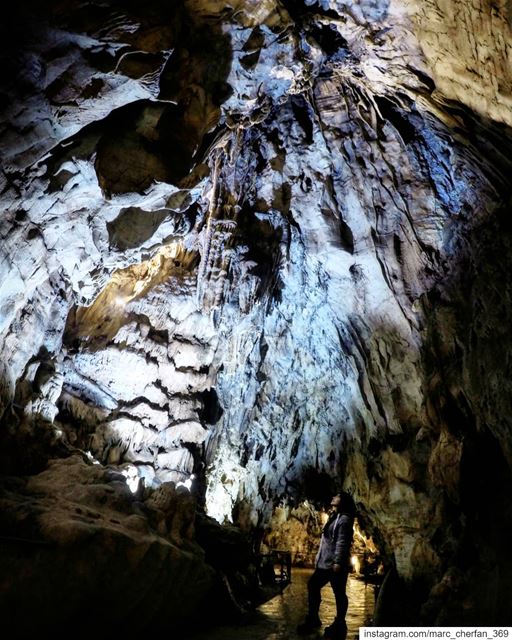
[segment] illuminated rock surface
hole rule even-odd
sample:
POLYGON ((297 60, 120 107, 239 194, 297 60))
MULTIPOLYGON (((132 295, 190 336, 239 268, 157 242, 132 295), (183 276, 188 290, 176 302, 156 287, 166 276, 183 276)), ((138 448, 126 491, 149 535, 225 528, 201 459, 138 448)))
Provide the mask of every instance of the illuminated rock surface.
POLYGON ((280 501, 319 500, 340 477, 359 503, 362 520, 398 576, 389 593, 407 581, 410 606, 386 613, 393 622, 414 611, 415 622, 509 624, 508 596, 512 587, 512 560, 505 533, 510 524, 511 417, 509 252, 510 154, 510 11, 509 4, 382 0, 300 2, 191 0, 181 3, 51 3, 41 14, 36 2, 7 16, 0 135, 2 224, 0 300, 2 449, 2 473, 12 477, 31 475, 35 484, 48 459, 81 449, 105 465, 131 465, 151 490, 166 482, 193 481, 210 514, 221 521, 234 519, 245 529, 266 527, 280 501))

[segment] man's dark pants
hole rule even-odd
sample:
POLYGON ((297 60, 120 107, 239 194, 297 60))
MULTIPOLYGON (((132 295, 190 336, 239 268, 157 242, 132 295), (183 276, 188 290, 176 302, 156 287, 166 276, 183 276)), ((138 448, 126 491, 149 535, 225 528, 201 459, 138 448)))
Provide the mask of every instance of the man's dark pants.
POLYGON ((308 582, 308 617, 314 619, 318 617, 319 608, 321 600, 321 590, 329 581, 333 590, 335 598, 337 611, 336 623, 340 625, 344 625, 346 612, 348 607, 348 599, 346 595, 346 587, 348 575, 348 571, 344 570, 335 573, 332 569, 322 569, 316 568, 308 582))

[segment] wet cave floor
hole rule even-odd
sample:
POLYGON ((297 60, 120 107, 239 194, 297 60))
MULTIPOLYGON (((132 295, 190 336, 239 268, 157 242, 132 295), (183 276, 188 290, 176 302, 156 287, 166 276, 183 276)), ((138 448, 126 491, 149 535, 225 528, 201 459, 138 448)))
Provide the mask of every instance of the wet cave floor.
MULTIPOLYGON (((302 622, 307 610, 307 581, 312 573, 312 569, 293 568, 292 573, 292 581, 281 593, 259 607, 243 625, 224 625, 187 636, 187 640, 288 640, 301 638, 296 631, 297 625, 302 622)), ((355 640, 359 635, 359 627, 371 625, 375 606, 376 590, 374 585, 349 575, 347 586, 347 593, 349 604, 346 619, 348 629, 347 640, 355 640)), ((331 588, 328 584, 322 591, 322 601, 320 609, 320 615, 323 625, 317 632, 306 636, 307 640, 318 640, 323 637, 324 628, 334 620, 336 610, 334 598, 331 588)))

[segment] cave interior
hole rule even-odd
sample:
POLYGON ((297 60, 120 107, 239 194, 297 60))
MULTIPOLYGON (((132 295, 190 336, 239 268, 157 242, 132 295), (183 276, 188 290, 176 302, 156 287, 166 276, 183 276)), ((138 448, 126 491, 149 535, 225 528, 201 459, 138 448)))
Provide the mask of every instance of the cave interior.
POLYGON ((230 0, 51 0, 44 4, 28 0, 6 9, 0 29, 2 79, 0 83, 0 270, 0 610, 22 637, 79 626, 87 636, 95 630, 172 632, 195 619, 201 607, 230 616, 237 602, 258 602, 257 557, 263 550, 288 549, 296 566, 311 566, 331 495, 344 489, 355 498, 357 513, 352 570, 373 575, 380 585, 376 623, 386 625, 511 625, 512 565, 512 291, 511 173, 512 169, 512 6, 509 0, 230 0))

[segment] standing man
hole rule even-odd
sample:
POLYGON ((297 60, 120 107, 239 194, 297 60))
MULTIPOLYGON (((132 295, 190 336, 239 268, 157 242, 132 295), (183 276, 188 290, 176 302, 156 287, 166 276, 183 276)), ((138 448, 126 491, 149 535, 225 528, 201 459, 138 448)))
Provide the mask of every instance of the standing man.
POLYGON ((328 520, 323 529, 320 544, 315 563, 315 570, 308 582, 308 613, 304 622, 297 627, 298 634, 308 634, 322 625, 318 614, 321 600, 321 590, 329 581, 335 597, 337 612, 336 618, 332 624, 325 629, 324 637, 342 640, 346 637, 347 629, 345 619, 348 603, 346 592, 346 585, 349 571, 350 553, 353 535, 353 528, 355 513, 355 505, 350 495, 344 492, 333 497, 331 501, 331 509, 328 520))

